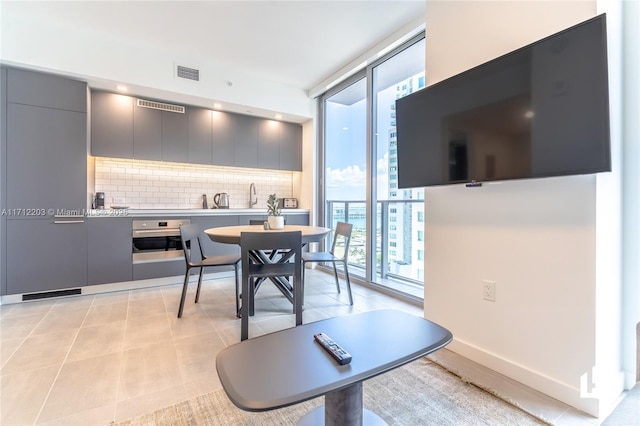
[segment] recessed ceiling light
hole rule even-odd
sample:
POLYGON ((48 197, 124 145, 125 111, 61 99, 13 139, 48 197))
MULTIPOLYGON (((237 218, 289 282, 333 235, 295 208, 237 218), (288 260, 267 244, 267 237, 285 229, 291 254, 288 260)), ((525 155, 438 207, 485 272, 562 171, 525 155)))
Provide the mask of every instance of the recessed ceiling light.
POLYGON ((116 88, 118 91, 123 92, 127 92, 128 90, 127 86, 121 85, 117 85, 116 88))
POLYGON ((282 119, 282 115, 281 114, 277 114, 276 113, 275 118, 278 120, 282 119))
POLYGON ((215 109, 221 109, 222 107, 223 106, 219 103, 214 103, 213 106, 215 109))
POLYGON ((534 116, 534 112, 532 111, 527 111, 527 113, 526 111, 524 115, 525 117, 526 118, 533 118, 534 116))

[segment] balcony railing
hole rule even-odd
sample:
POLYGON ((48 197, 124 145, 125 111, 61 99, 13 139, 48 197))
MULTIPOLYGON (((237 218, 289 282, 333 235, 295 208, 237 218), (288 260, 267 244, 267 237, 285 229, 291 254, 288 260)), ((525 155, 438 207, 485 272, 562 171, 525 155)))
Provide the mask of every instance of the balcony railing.
MULTIPOLYGON (((424 281, 424 265, 423 261, 424 243, 423 239, 424 231, 424 199, 416 200, 394 200, 378 201, 376 206, 375 231, 376 247, 375 260, 376 268, 374 281, 384 285, 390 280, 397 281, 422 288, 424 281)), ((328 200, 326 204, 326 226, 334 228, 337 221, 353 223, 353 230, 349 258, 350 272, 365 275, 366 261, 368 255, 366 239, 366 202, 361 200, 328 200)))

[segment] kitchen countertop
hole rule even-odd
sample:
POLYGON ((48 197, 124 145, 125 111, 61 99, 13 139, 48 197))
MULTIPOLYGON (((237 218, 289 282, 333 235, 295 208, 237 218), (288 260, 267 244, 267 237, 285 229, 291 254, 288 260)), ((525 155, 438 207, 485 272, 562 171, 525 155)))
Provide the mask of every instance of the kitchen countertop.
MULTIPOLYGON (((190 209, 186 208, 182 209, 107 209, 102 210, 89 210, 87 215, 91 217, 175 217, 198 216, 214 216, 237 215, 267 215, 267 208, 242 208, 220 209, 190 209)), ((309 213, 309 209, 281 209, 282 215, 293 214, 305 214, 309 213)))

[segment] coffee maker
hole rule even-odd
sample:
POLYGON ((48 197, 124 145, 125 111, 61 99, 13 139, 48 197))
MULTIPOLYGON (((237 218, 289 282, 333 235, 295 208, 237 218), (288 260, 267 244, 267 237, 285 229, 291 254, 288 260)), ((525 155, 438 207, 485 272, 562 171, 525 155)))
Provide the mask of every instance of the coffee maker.
POLYGON ((100 210, 104 209, 105 205, 105 193, 103 192, 97 192, 95 195, 94 204, 94 208, 100 210))

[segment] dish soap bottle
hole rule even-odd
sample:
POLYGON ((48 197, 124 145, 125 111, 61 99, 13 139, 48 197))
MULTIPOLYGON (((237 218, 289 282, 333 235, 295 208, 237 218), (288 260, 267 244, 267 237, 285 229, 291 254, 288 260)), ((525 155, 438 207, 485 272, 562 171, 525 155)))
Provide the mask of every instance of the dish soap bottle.
POLYGON ((203 194, 203 201, 202 208, 204 209, 208 209, 207 195, 205 194, 203 194))

